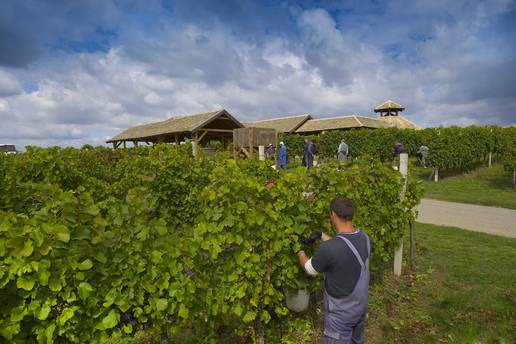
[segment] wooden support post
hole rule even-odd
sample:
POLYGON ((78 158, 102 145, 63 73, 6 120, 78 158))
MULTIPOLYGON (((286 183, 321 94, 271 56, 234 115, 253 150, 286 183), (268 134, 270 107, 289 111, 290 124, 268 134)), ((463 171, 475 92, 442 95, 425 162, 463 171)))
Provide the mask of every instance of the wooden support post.
MULTIPOLYGON (((398 170, 401 174, 403 186, 400 195, 400 200, 404 200, 407 186, 408 162, 408 153, 401 153, 399 156, 400 160, 400 164, 398 170)), ((403 248, 403 234, 398 245, 395 251, 394 258, 394 262, 393 271, 396 276, 400 276, 402 272, 403 248)), ((402 231, 404 230, 404 224, 398 229, 402 231)))
POLYGON ((117 149, 117 147, 116 142, 112 142, 113 146, 113 149, 117 149))
POLYGON ((409 261, 410 269, 412 270, 414 266, 414 222, 411 218, 411 220, 409 220, 409 238, 410 242, 409 261))
POLYGON ((194 133, 192 137, 192 143, 191 141, 192 147, 192 156, 195 157, 197 156, 197 147, 198 143, 197 138, 197 133, 194 133))
POLYGON ((488 159, 488 167, 492 167, 492 152, 489 152, 488 159))
POLYGON ((252 157, 253 153, 253 144, 254 146, 253 137, 253 128, 249 128, 248 136, 249 152, 249 157, 252 157))
POLYGON ((137 140, 133 140, 133 144, 136 148, 138 145, 138 141, 137 140))
POLYGON ((160 144, 164 143, 164 136, 160 136, 158 139, 158 143, 160 144))
POLYGON ((126 141, 123 141, 123 148, 126 148, 126 141))
POLYGON ((403 239, 401 239, 398 246, 395 251, 394 258, 394 266, 393 271, 396 276, 400 276, 402 272, 402 263, 403 243, 403 239))
POLYGON ((241 152, 243 152, 246 157, 249 158, 251 157, 250 153, 243 147, 241 148, 241 152))
POLYGON ((178 145, 179 145, 179 137, 176 133, 175 135, 175 144, 178 145))

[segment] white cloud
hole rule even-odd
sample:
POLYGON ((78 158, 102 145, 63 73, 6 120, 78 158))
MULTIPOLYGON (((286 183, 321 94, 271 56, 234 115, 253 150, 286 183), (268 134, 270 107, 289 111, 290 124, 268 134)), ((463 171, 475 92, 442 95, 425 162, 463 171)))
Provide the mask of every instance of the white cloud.
MULTIPOLYGON (((417 43, 416 55, 401 48, 400 54, 393 58, 376 42, 365 40, 352 30, 342 28, 325 10, 300 11, 298 18, 299 37, 295 40, 284 37, 273 37, 263 42, 245 40, 221 25, 215 26, 208 30, 192 25, 182 28, 164 24, 152 38, 137 32, 122 32, 119 43, 104 53, 58 53, 47 56, 22 73, 24 79, 37 81, 38 89, 29 93, 22 90, 15 74, 0 71, 0 98, 3 90, 9 90, 0 101, 0 121, 10 123, 0 134, 0 141, 9 140, 17 144, 62 145, 102 144, 105 139, 132 125, 163 119, 172 115, 209 111, 224 107, 240 119, 255 119, 295 113, 309 113, 316 115, 372 114, 372 108, 388 98, 405 104, 407 117, 424 126, 510 123, 509 114, 516 113, 515 88, 504 86, 514 84, 506 71, 510 66, 501 64, 504 55, 484 49, 484 41, 476 37, 467 20, 459 23, 434 25, 429 33, 431 39, 417 43)), ((436 10, 420 5, 410 10, 415 13, 436 10)))
POLYGON ((21 93, 21 87, 19 83, 17 78, 12 74, 0 68, 0 97, 7 97, 16 95, 21 93))

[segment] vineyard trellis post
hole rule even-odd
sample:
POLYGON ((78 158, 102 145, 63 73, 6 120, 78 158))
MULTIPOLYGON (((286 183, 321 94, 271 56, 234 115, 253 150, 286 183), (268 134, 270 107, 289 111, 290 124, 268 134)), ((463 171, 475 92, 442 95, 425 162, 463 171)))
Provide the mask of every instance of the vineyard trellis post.
POLYGON ((411 219, 409 221, 409 239, 410 243, 409 254, 409 265, 411 270, 413 269, 414 263, 414 221, 415 220, 411 219))
POLYGON ((438 167, 432 167, 432 170, 430 175, 429 176, 428 180, 431 180, 433 176, 434 178, 434 182, 438 182, 438 167))
POLYGON ((265 159, 265 147, 262 145, 260 145, 258 146, 259 150, 259 160, 264 161, 265 159))
MULTIPOLYGON (((402 179, 402 189, 400 195, 400 200, 403 200, 405 197, 407 187, 408 165, 408 153, 401 153, 399 157, 399 171, 401 175, 402 179)), ((393 271, 396 276, 400 276, 402 271, 403 244, 403 235, 400 240, 399 244, 395 251, 394 258, 394 262, 393 271)), ((399 230, 403 230, 404 226, 405 225, 401 225, 399 230)))

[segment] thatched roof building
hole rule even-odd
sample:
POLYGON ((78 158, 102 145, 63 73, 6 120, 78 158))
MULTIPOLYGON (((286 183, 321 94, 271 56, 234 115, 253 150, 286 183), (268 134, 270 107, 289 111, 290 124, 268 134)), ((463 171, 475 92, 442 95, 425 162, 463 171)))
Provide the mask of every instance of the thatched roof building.
POLYGON ((221 141, 224 147, 233 137, 233 130, 240 128, 260 128, 273 129, 278 133, 316 134, 324 131, 357 128, 386 128, 391 127, 419 129, 417 125, 398 114, 405 108, 397 103, 389 100, 374 109, 375 112, 380 112, 381 116, 377 118, 355 115, 343 116, 328 118, 314 119, 308 114, 296 115, 256 121, 240 122, 225 110, 216 111, 184 116, 176 116, 163 121, 140 125, 129 128, 105 142, 112 143, 115 149, 121 145, 126 146, 126 142, 131 142, 136 146, 139 142, 152 143, 174 142, 177 144, 187 138, 191 140, 193 144, 197 144, 215 139, 221 141))
POLYGON ((283 117, 269 119, 256 121, 249 121, 243 122, 247 127, 268 128, 275 129, 277 133, 293 133, 302 125, 307 121, 313 118, 308 114, 303 114, 301 115, 294 115, 283 117))
POLYGON ((383 103, 375 108, 373 112, 380 113, 380 120, 384 121, 392 127, 396 127, 406 129, 420 129, 420 127, 414 123, 400 115, 399 113, 405 110, 403 106, 391 100, 388 100, 383 103))
POLYGON ((389 127, 389 124, 379 119, 369 117, 354 115, 345 116, 317 119, 313 119, 305 122, 301 127, 296 130, 296 133, 305 134, 314 134, 329 130, 333 130, 357 128, 384 128, 389 127))
POLYGON ((396 116, 388 116, 380 117, 379 120, 383 121, 389 124, 389 126, 404 129, 421 129, 421 127, 404 117, 400 115, 396 116))
POLYGON ((375 106, 374 112, 376 113, 380 113, 380 117, 387 116, 397 116, 399 111, 400 112, 406 110, 403 106, 391 100, 388 100, 376 107, 375 106))
POLYGON ((0 153, 4 153, 9 154, 17 153, 17 151, 15 147, 15 145, 9 144, 0 144, 0 153))
POLYGON ((183 116, 176 116, 163 121, 140 125, 129 128, 121 133, 106 141, 108 143, 113 143, 114 149, 127 142, 133 142, 136 146, 139 142, 154 143, 174 142, 178 143, 186 138, 198 143, 204 140, 218 139, 225 143, 227 139, 232 138, 234 128, 242 128, 245 126, 225 110, 222 110, 191 115, 183 116))

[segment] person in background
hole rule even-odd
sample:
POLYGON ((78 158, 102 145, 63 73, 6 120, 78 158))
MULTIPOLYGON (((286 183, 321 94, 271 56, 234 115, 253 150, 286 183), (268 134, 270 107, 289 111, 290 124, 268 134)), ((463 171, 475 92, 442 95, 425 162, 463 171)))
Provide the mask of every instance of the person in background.
POLYGON ((349 150, 348 146, 345 141, 345 139, 342 139, 340 144, 338 148, 337 160, 340 161, 346 161, 347 159, 348 154, 349 150))
POLYGON ((286 169, 287 157, 287 150, 285 145, 283 141, 282 142, 281 140, 279 149, 278 151, 277 162, 280 168, 285 169, 286 169))
POLYGON ((309 168, 313 166, 313 153, 314 155, 315 146, 312 141, 310 141, 306 136, 304 139, 304 163, 307 168, 309 168))
POLYGON ((333 344, 364 343, 364 323, 368 306, 369 265, 371 253, 371 243, 367 234, 353 225, 352 221, 355 210, 353 203, 349 198, 337 197, 331 201, 330 206, 329 218, 337 234, 333 238, 322 232, 314 232, 307 238, 301 240, 302 245, 297 253, 300 264, 309 275, 315 276, 319 273, 324 273, 324 301, 323 305, 324 317, 324 344, 333 344), (306 245, 311 245, 319 240, 323 241, 312 257, 308 257, 302 247, 306 245))
POLYGON ((265 153, 266 153, 266 158, 272 160, 274 160, 274 156, 275 152, 274 146, 271 144, 269 144, 267 149, 265 153))
POLYGON ((396 141, 394 148, 394 154, 400 156, 398 155, 405 152, 405 149, 403 145, 398 141, 396 141))
POLYGON ((425 169, 426 167, 426 159, 428 155, 429 149, 427 146, 423 145, 421 145, 416 153, 417 154, 421 164, 425 169))

